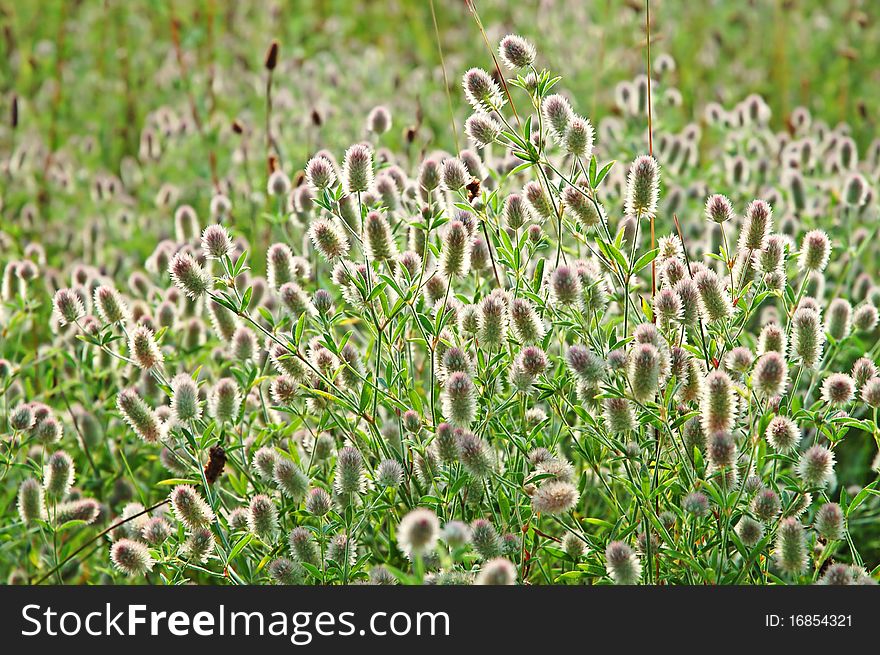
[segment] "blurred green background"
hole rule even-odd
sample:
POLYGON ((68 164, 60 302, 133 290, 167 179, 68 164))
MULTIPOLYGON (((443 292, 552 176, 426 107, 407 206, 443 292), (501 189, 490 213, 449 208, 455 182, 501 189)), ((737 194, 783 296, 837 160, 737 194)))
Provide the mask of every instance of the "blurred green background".
MULTIPOLYGON (((332 84, 332 70, 348 71, 366 64, 358 93, 365 106, 384 102, 404 108, 395 125, 401 129, 415 121, 419 101, 433 146, 451 148, 450 123, 429 0, 297 0, 285 2, 70 0, 2 1, 0 11, 3 51, 0 85, 7 106, 13 91, 22 97, 22 128, 38 131, 60 144, 77 131, 95 132, 100 143, 99 158, 110 168, 125 154, 137 153, 139 124, 158 104, 179 102, 182 79, 163 79, 176 56, 172 25, 176 21, 196 101, 208 114, 232 117, 246 111, 261 112, 260 79, 264 51, 273 37, 279 41, 285 69, 292 72, 310 61, 320 61, 310 84, 290 86, 293 96, 316 94, 312 88, 332 84), (238 73, 252 75, 244 89, 238 73)), ((762 93, 772 107, 774 126, 781 127, 793 107, 804 103, 829 123, 849 121, 860 143, 873 135, 880 99, 880 40, 877 0, 698 0, 653 0, 651 4, 653 54, 670 53, 678 63, 677 80, 687 116, 710 100, 733 103, 751 92, 762 93)), ((644 72, 645 2, 638 0, 476 0, 491 43, 509 30, 524 34, 538 46, 540 63, 564 74, 566 90, 594 123, 613 109, 614 84, 644 72)), ((433 1, 459 128, 465 115, 458 87, 461 72, 472 65, 491 66, 487 49, 464 0, 433 1)), ((340 129, 342 142, 356 137, 340 129)))

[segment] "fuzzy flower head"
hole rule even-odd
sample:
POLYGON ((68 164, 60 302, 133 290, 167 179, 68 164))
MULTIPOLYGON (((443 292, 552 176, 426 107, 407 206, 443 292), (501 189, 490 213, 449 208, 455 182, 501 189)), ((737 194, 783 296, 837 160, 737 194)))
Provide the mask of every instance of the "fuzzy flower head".
POLYGON ((155 411, 142 399, 134 389, 125 389, 117 395, 117 408, 124 419, 141 439, 148 443, 154 443, 164 438, 166 431, 166 427, 159 418, 155 411))
POLYGON ((835 458, 834 453, 824 446, 816 445, 804 452, 799 461, 797 467, 798 474, 807 486, 811 488, 824 488, 834 472, 835 458))
POLYGON ((376 261, 394 259, 398 253, 387 217, 383 213, 372 211, 366 215, 364 223, 364 237, 367 254, 371 260, 376 261))
POLYGON ((772 229, 772 210, 769 204, 762 200, 757 199, 748 204, 742 229, 740 233, 739 248, 744 250, 761 251, 766 245, 772 229))
POLYGON ((343 162, 342 177, 344 191, 348 194, 355 194, 365 192, 372 186, 374 177, 373 166, 373 153, 370 147, 364 144, 355 144, 346 151, 343 162))
POLYGON ((734 217, 733 207, 730 201, 726 196, 720 194, 716 194, 709 197, 705 206, 705 215, 708 220, 720 224, 729 221, 734 217))
POLYGON ((545 98, 542 103, 542 112, 549 131, 558 143, 564 143, 567 130, 570 123, 574 117, 574 113, 567 99, 560 95, 554 94, 545 98))
POLYGON ((28 478, 20 485, 18 493, 18 513, 23 523, 32 523, 38 520, 45 519, 47 515, 45 502, 44 489, 36 479, 32 478, 28 478))
POLYGON ((855 382, 849 375, 841 373, 834 373, 826 377, 823 382, 821 394, 823 401, 832 405, 845 405, 851 401, 855 394, 855 382))
POLYGON ((800 441, 802 436, 800 428, 790 418, 783 416, 776 416, 768 424, 765 435, 768 443, 776 450, 782 453, 790 453, 796 448, 800 441))
POLYGON ((152 571, 155 562, 152 558, 146 546, 140 542, 124 538, 117 541, 111 546, 110 557, 114 566, 125 575, 132 576, 142 575, 152 571))
POLYGON ((807 564, 806 543, 805 532, 798 519, 790 517, 782 520, 777 530, 777 538, 775 548, 775 555, 776 563, 783 572, 796 577, 803 572, 807 564))
POLYGON ((366 487, 366 480, 363 469, 363 459, 361 454, 355 447, 347 446, 341 449, 337 455, 335 485, 336 492, 341 495, 363 493, 366 487))
POLYGON ((484 112, 478 111, 467 119, 465 123, 465 132, 469 139, 478 147, 485 147, 495 142, 502 131, 502 126, 490 116, 484 112))
POLYGON ((453 425, 466 428, 474 420, 476 413, 476 391, 470 378, 465 372, 453 372, 446 381, 442 398, 443 410, 444 414, 453 425))
POLYGON ((621 585, 637 585, 640 580, 642 569, 640 562, 632 548, 622 541, 615 541, 608 544, 605 552, 606 570, 616 584, 621 585))
POLYGON ((797 309, 792 318, 792 349, 804 367, 813 369, 819 361, 824 347, 825 335, 821 319, 817 311, 807 306, 802 306, 797 309))
POLYGON ((657 347, 650 343, 638 343, 630 355, 628 375, 634 398, 641 402, 652 400, 659 386, 661 367, 661 356, 657 347))
POLYGON ((822 505, 817 512, 814 521, 814 526, 819 535, 826 540, 832 540, 841 539, 844 531, 844 516, 841 507, 836 503, 829 502, 822 505))
POLYGON ((330 262, 338 258, 345 257, 349 251, 349 243, 346 233, 338 223, 326 218, 319 218, 312 222, 308 233, 311 241, 315 248, 326 261, 330 262))
POLYGON ((174 284, 190 298, 195 300, 209 292, 212 286, 212 278, 196 261, 189 253, 182 251, 174 255, 169 264, 168 269, 174 284))
POLYGON ((536 54, 535 47, 528 41, 522 37, 514 34, 510 34, 501 39, 498 50, 501 59, 507 68, 513 71, 519 69, 528 68, 532 66, 534 62, 536 54))
POLYGON ((230 423, 235 421, 238 415, 242 401, 242 395, 237 383, 231 378, 221 378, 212 388, 208 397, 208 412, 211 417, 216 419, 219 423, 230 423))
POLYGON ((367 130, 377 135, 381 135, 389 131, 392 125, 392 117, 388 108, 382 105, 373 108, 368 114, 366 124, 367 130))
POLYGON ((228 255, 233 250, 233 244, 226 228, 218 224, 214 224, 206 227, 202 234, 202 248, 206 255, 210 259, 219 260, 228 255))
POLYGON ((471 68, 463 75, 462 84, 467 100, 475 110, 489 112, 499 109, 505 104, 505 99, 499 86, 485 70, 478 68, 471 68))
POLYGON ((648 155, 642 155, 632 163, 627 177, 625 211, 627 215, 645 218, 652 218, 656 216, 659 191, 659 181, 660 175, 659 166, 654 158, 648 155))
POLYGON ((305 171, 306 179, 311 188, 317 191, 323 190, 332 187, 336 181, 336 175, 334 167, 330 160, 321 155, 319 155, 310 159, 306 166, 305 171))
POLYGON ((55 452, 49 457, 44 466, 44 473, 43 486, 47 494, 52 498, 57 499, 64 498, 69 491, 73 483, 75 474, 74 463, 69 454, 60 450, 55 452))
POLYGON ((410 559, 432 552, 436 545, 440 532, 440 524, 436 514, 427 508, 418 508, 411 511, 403 517, 397 528, 398 547, 410 559))
POLYGON ((150 328, 144 325, 139 325, 131 331, 129 338, 129 352, 132 359, 137 366, 144 370, 149 370, 162 364, 164 360, 162 353, 155 340, 153 332, 150 328))
POLYGON ((127 322, 130 318, 131 314, 126 302, 115 288, 109 285, 101 285, 96 287, 93 294, 95 309, 102 320, 107 323, 127 322))
POLYGON ((567 482, 555 480, 546 480, 535 492, 532 497, 532 508, 535 513, 556 515, 566 513, 575 507, 579 499, 579 494, 576 487, 567 482))
POLYGON ((785 358, 778 352, 771 350, 760 356, 755 365, 752 377, 753 387, 760 398, 769 398, 784 394, 788 381, 788 368, 785 358))
POLYGON ((445 277, 461 277, 467 274, 470 268, 471 260, 471 238, 463 223, 458 220, 453 220, 446 227, 443 237, 440 261, 440 269, 445 277))
POLYGON ((276 506, 268 496, 261 494, 253 497, 249 505, 247 519, 250 532, 266 543, 270 543, 277 532, 278 528, 278 515, 276 506))
POLYGON ((570 121, 563 135, 563 146, 566 152, 579 158, 588 159, 591 157, 593 151, 594 137, 594 129, 589 119, 578 116, 574 116, 570 121))
POLYGON ((63 326, 74 323, 85 314, 83 302, 78 294, 73 290, 69 288, 58 289, 53 298, 53 305, 54 313, 59 325, 63 326))
POLYGON ((206 527, 215 520, 215 516, 210 507, 194 488, 189 485, 178 485, 172 491, 170 495, 172 509, 177 519, 190 530, 206 527))
POLYGON ((816 229, 809 232, 805 235, 801 244, 800 255, 798 263, 800 269, 803 271, 814 272, 822 272, 827 266, 831 251, 831 243, 827 234, 824 231, 816 229))
POLYGON ((474 585, 484 585, 503 586, 515 584, 517 576, 517 570, 513 563, 507 559, 502 557, 498 557, 485 562, 474 580, 474 585))

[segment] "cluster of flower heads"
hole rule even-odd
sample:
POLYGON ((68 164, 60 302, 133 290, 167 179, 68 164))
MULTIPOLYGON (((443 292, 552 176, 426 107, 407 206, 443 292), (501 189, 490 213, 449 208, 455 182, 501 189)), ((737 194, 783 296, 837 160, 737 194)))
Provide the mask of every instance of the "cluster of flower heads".
MULTIPOLYGON (((241 229, 253 198, 218 182, 208 200, 208 219, 165 186, 157 199, 168 228, 142 266, 76 264, 64 273, 47 268, 42 246, 34 242, 3 268, 3 311, 13 331, 52 330, 44 349, 0 369, 11 432, 9 462, 36 473, 17 482, 20 530, 55 529, 71 521, 110 526, 109 559, 118 573, 179 582, 187 576, 225 577, 235 582, 496 584, 574 582, 653 583, 825 582, 844 585, 874 581, 847 525, 853 514, 873 506, 874 482, 853 491, 840 483, 835 469, 843 445, 859 439, 874 449, 880 382, 876 363, 879 290, 872 279, 870 221, 877 217, 878 147, 863 160, 844 126, 832 130, 798 109, 787 132, 772 133, 766 102, 752 95, 732 109, 706 106, 706 127, 722 134, 726 156, 701 167, 700 126, 648 136, 645 155, 631 156, 632 125, 641 120, 654 91, 677 107, 675 92, 659 83, 676 68, 668 55, 656 61, 657 83, 641 77, 616 89, 620 115, 594 125, 575 111, 549 71, 536 69, 537 51, 525 38, 508 34, 497 53, 511 78, 473 67, 461 79, 472 113, 463 126, 473 148, 426 154, 417 165, 379 145, 393 120, 381 105, 367 116, 367 140, 351 145, 340 159, 322 149, 301 166, 271 158, 258 229, 241 229), (36 384, 27 377, 52 357, 87 390, 68 406, 60 379, 36 384), (87 498, 73 485, 75 469, 113 473, 105 500, 87 498), (56 410, 29 398, 37 388, 61 403, 56 410)), ((154 136, 142 141, 142 159, 153 157, 154 136)))

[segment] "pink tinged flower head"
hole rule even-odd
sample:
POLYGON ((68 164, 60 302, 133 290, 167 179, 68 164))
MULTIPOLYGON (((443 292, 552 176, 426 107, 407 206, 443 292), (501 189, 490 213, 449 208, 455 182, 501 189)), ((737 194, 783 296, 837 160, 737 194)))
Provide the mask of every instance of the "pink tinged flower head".
POLYGON ((398 547, 410 559, 432 552, 438 540, 440 532, 440 524, 436 514, 428 508, 417 508, 406 514, 401 520, 397 530, 398 547))
POLYGON ((467 100, 475 110, 489 112, 496 110, 504 105, 505 99, 499 86, 485 70, 478 68, 471 68, 463 75, 462 84, 467 100))
POLYGON ((139 325, 130 332, 128 345, 130 357, 138 367, 144 370, 149 370, 162 364, 164 360, 162 353, 157 344, 152 330, 144 325, 139 325))
POLYGON ((365 192, 372 186, 374 177, 373 166, 373 153, 370 147, 365 144, 355 144, 346 151, 343 163, 342 176, 344 190, 348 194, 353 194, 365 192))
POLYGON ((794 421, 787 417, 783 416, 776 416, 768 424, 765 435, 768 442, 776 451, 783 453, 790 453, 794 451, 800 442, 802 435, 801 430, 794 421))
POLYGON ((739 248, 752 251, 761 251, 766 245, 772 229, 772 209, 768 203, 759 199, 751 201, 747 208, 742 229, 740 233, 739 248))
POLYGON ((720 224, 729 221, 734 217, 734 213, 732 205, 730 201, 726 196, 720 194, 716 194, 708 197, 705 207, 705 213, 707 220, 720 224))
POLYGON ((336 181, 336 174, 333 164, 325 157, 320 155, 310 159, 305 168, 305 173, 307 182, 314 190, 318 191, 332 187, 336 181))
POLYGON ((566 98, 558 94, 553 94, 543 99, 541 106, 543 115, 549 131, 556 141, 561 144, 565 142, 565 135, 570 124, 575 116, 570 104, 566 98))
POLYGON ((545 480, 532 495, 532 508, 535 513, 556 515, 566 513, 576 506, 580 495, 576 487, 568 482, 555 480, 545 480))
POLYGON ((821 396, 824 402, 838 406, 847 404, 855 397, 855 382, 849 375, 841 373, 833 373, 823 380, 821 396))
POLYGON ((330 262, 338 258, 345 257, 349 251, 349 241, 343 228, 333 220, 325 218, 318 218, 312 222, 309 231, 309 237, 315 248, 326 261, 330 262))
POLYGON ((179 288, 190 298, 195 300, 204 295, 212 288, 212 278, 195 260, 189 253, 182 251, 174 255, 169 265, 168 270, 175 285, 179 288))
POLYGON ((106 323, 126 322, 130 320, 131 314, 129 308, 119 292, 113 287, 109 285, 101 285, 95 288, 93 295, 95 309, 102 320, 106 323))
POLYGON ((192 530, 208 526, 215 520, 215 516, 210 507, 196 490, 195 488, 189 485, 177 485, 170 494, 171 505, 175 516, 187 529, 192 530))
POLYGON ((392 125, 392 117, 388 108, 383 105, 380 105, 373 108, 369 113, 367 117, 366 126, 367 130, 377 135, 381 135, 389 131, 392 125))
POLYGON ((85 315, 84 305, 78 294, 69 288, 58 289, 53 298, 53 306, 54 312, 60 326, 62 326, 73 323, 85 315))
POLYGON ((69 491, 74 481, 75 472, 74 463, 69 454, 64 451, 60 450, 55 452, 49 457, 44 466, 44 473, 43 486, 47 494, 51 497, 57 500, 65 497, 69 491))
POLYGON ((477 111, 466 120, 465 125, 465 132, 469 139, 478 147, 485 147, 495 142, 502 130, 502 126, 497 121, 487 114, 481 111, 477 111))
POLYGON ((475 418, 476 412, 476 391, 470 377, 465 372, 454 372, 447 379, 444 388, 442 399, 443 413, 452 424, 456 426, 467 428, 475 418))
POLYGON ((778 352, 771 350, 760 357, 755 365, 752 375, 752 385, 760 397, 769 398, 782 395, 785 391, 788 383, 788 368, 785 358, 778 352))
POLYGON ((802 454, 797 467, 798 474, 807 486, 811 488, 824 488, 834 472, 835 459, 834 452, 823 446, 815 445, 802 454))
POLYGON ((218 224, 213 224, 206 227, 202 234, 202 248, 206 255, 210 259, 219 260, 228 255, 233 250, 233 244, 226 228, 218 224))
POLYGON ((143 543, 126 538, 117 541, 111 546, 110 557, 113 564, 117 569, 126 575, 131 576, 143 575, 151 571, 155 563, 150 554, 148 549, 143 543))
POLYGON ((517 577, 517 570, 515 565, 509 560, 502 557, 498 557, 489 560, 485 562, 474 580, 474 585, 483 585, 504 586, 515 585, 517 577))
POLYGON ((661 363, 659 350, 652 343, 641 343, 635 345, 630 355, 628 371, 628 376, 633 396, 639 402, 651 401, 658 390, 659 384, 661 363))
POLYGON ((532 66, 534 62, 536 54, 535 47, 528 41, 519 35, 509 34, 501 39, 498 50, 500 58, 507 68, 513 71, 519 69, 528 68, 532 66))
POLYGON ((831 251, 831 243, 827 234, 821 230, 817 229, 809 232, 805 235, 802 241, 800 251, 800 255, 798 263, 801 270, 811 272, 813 271, 822 272, 827 266, 831 251))
POLYGON ((563 148, 570 154, 585 159, 589 159, 593 153, 594 135, 594 129, 589 119, 578 116, 574 116, 569 123, 563 136, 563 148))

